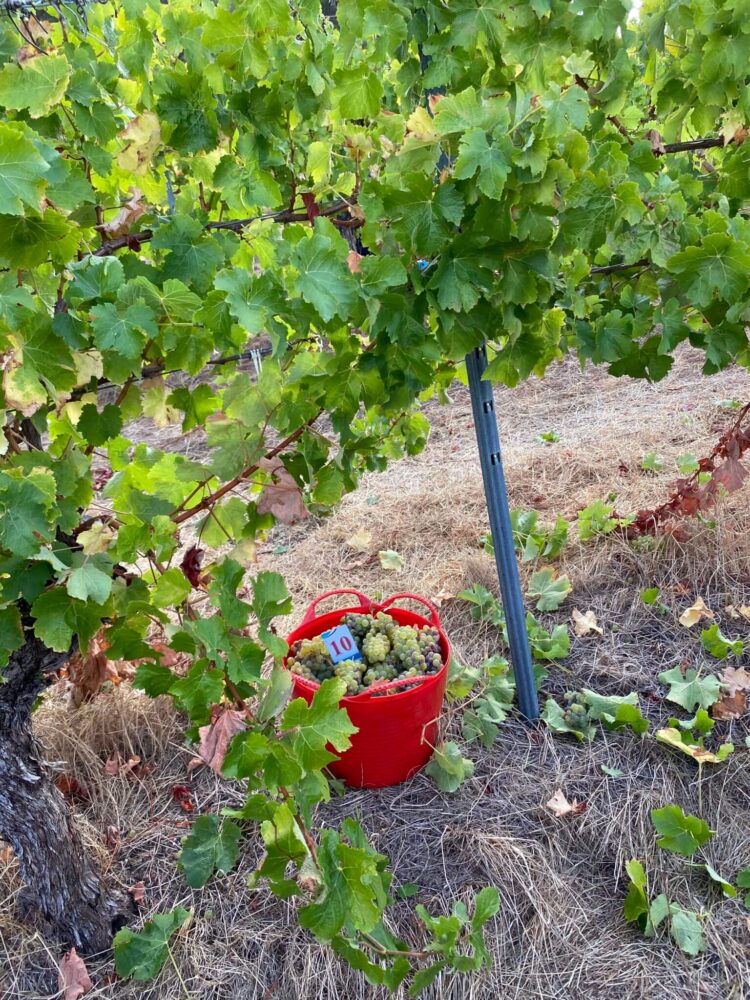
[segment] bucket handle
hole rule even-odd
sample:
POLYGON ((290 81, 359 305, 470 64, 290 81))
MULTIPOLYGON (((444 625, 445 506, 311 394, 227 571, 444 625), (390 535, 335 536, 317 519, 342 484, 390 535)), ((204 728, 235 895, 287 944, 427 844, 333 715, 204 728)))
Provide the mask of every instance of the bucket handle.
POLYGON ((368 688, 357 697, 364 700, 364 696, 394 689, 403 686, 418 684, 425 681, 433 679, 438 675, 435 674, 428 674, 409 677, 404 677, 374 685, 368 688))
POLYGON ((311 602, 302 620, 302 624, 306 624, 313 620, 316 616, 315 612, 318 605, 323 600, 335 595, 344 594, 353 594, 359 598, 361 611, 368 612, 372 607, 373 603, 370 598, 359 591, 354 589, 344 588, 331 590, 320 595, 311 602))
POLYGON ((432 626, 440 627, 440 622, 437 609, 432 603, 422 596, 411 593, 405 592, 393 595, 378 605, 378 610, 384 610, 400 599, 412 599, 422 604, 430 610, 432 626))

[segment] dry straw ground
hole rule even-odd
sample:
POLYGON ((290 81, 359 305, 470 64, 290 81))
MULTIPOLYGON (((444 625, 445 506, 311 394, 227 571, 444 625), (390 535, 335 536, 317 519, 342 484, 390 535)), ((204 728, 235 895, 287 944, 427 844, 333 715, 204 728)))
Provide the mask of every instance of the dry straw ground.
MULTIPOLYGON (((647 738, 611 733, 583 746, 510 720, 489 752, 471 746, 476 775, 452 796, 441 794, 423 774, 402 786, 376 791, 351 791, 320 812, 326 822, 358 814, 379 849, 390 856, 398 881, 419 884, 417 900, 436 910, 490 882, 499 888, 503 906, 488 935, 495 964, 477 979, 439 980, 427 997, 476 1000, 498 996, 528 1000, 667 1000, 739 1000, 750 996, 750 929, 740 901, 722 901, 701 875, 656 847, 648 810, 674 801, 695 814, 698 804, 695 766, 647 738), (645 941, 623 922, 624 863, 633 856, 644 861, 654 888, 705 914, 709 950, 697 959, 685 959, 668 940, 645 941), (589 805, 577 818, 555 819, 543 806, 557 788, 589 805), (619 779, 604 775, 602 764, 622 770, 619 779)), ((255 836, 248 836, 239 870, 193 894, 174 865, 186 819, 170 792, 175 784, 190 784, 198 811, 240 801, 242 790, 204 770, 189 776, 180 723, 166 704, 152 703, 124 686, 70 714, 58 693, 37 713, 36 729, 56 767, 80 778, 90 798, 76 806, 85 835, 113 879, 124 888, 145 882, 144 915, 180 904, 196 909, 191 927, 174 942, 172 960, 155 983, 135 986, 113 980, 111 959, 90 962, 95 997, 122 1000, 355 1000, 382 997, 296 927, 293 902, 278 903, 263 889, 249 891, 244 883, 260 857, 255 836), (140 780, 105 775, 103 763, 115 753, 140 756, 153 770, 140 780), (107 846, 107 828, 116 828, 117 847, 107 846)), ((486 521, 467 392, 458 385, 451 407, 428 407, 434 430, 426 453, 370 477, 330 518, 275 532, 260 561, 284 574, 295 597, 294 625, 309 600, 326 589, 349 584, 374 595, 403 590, 443 596, 441 611, 457 657, 472 664, 498 649, 498 634, 471 622, 465 604, 450 597, 472 581, 495 587, 493 564, 477 544, 486 521), (391 575, 346 542, 364 528, 372 535, 371 550, 393 548, 405 558, 404 571, 391 575)), ((720 401, 748 397, 750 378, 739 371, 705 379, 688 351, 667 380, 656 388, 564 364, 540 382, 496 393, 512 504, 572 518, 581 506, 614 491, 620 511, 635 509, 663 497, 680 452, 705 453, 732 415, 720 401), (665 457, 665 472, 654 476, 639 469, 641 456, 652 449, 665 457), (558 444, 535 443, 537 433, 557 430, 558 444)), ((750 604, 750 519, 747 488, 718 510, 716 528, 694 524, 688 541, 663 540, 653 551, 639 552, 621 541, 570 542, 560 562, 575 586, 571 597, 548 622, 568 620, 572 609, 594 610, 605 634, 574 640, 571 656, 551 673, 547 688, 552 694, 585 685, 607 694, 636 690, 654 723, 669 717, 656 674, 684 659, 702 662, 700 641, 676 620, 697 593, 719 613, 727 604, 750 604), (658 584, 671 612, 662 615, 640 602, 639 589, 658 584)), ((729 762, 703 776, 703 813, 716 833, 706 852, 713 866, 729 878, 750 861, 750 751, 745 748, 748 718, 722 727, 739 748, 729 762)), ((56 951, 18 921, 14 906, 19 886, 12 858, 0 858, 0 995, 6 1000, 56 997, 56 951)), ((394 904, 392 921, 403 936, 419 941, 411 901, 394 904)), ((735 636, 748 630, 730 620, 726 628, 735 636)))

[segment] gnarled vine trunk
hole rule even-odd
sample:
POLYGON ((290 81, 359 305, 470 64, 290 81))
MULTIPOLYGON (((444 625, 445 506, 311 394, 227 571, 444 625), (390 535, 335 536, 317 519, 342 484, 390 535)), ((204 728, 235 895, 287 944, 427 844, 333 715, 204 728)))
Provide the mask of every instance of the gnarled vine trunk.
POLYGON ((10 844, 20 865, 21 876, 25 884, 20 903, 23 916, 33 918, 43 933, 55 936, 84 953, 94 953, 110 948, 113 930, 122 922, 122 904, 108 892, 81 840, 68 806, 49 775, 31 731, 31 715, 34 702, 46 683, 45 677, 61 663, 65 656, 51 651, 30 634, 24 646, 13 654, 8 665, 0 673, 0 838, 10 844))

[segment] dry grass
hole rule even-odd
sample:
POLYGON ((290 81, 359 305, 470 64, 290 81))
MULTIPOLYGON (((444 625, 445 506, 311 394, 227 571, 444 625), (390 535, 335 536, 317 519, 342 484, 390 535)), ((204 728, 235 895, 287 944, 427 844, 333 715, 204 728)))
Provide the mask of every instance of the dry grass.
MULTIPOLYGON (((750 930, 740 901, 723 901, 700 873, 655 847, 648 810, 674 801, 693 814, 698 811, 697 771, 692 762, 631 734, 604 734, 585 746, 509 721, 491 750, 469 748, 477 767, 473 778, 454 796, 441 795, 423 774, 402 786, 374 791, 351 791, 321 810, 321 820, 332 823, 357 814, 378 848, 389 855, 398 880, 420 885, 417 899, 435 911, 487 884, 497 885, 504 904, 488 935, 495 965, 476 979, 439 980, 427 997, 468 1000, 500 996, 528 1000, 664 1000, 741 1000, 750 996, 750 930), (623 922, 624 864, 631 856, 643 860, 655 891, 664 891, 687 908, 705 912, 709 949, 699 958, 687 961, 668 940, 646 941, 623 922), (588 804, 585 813, 570 820, 555 820, 543 806, 557 787, 588 804), (604 775, 602 764, 622 770, 619 779, 604 775)), ((37 728, 52 760, 84 782, 91 799, 79 805, 82 827, 112 878, 123 887, 146 883, 145 914, 179 904, 195 908, 193 923, 174 943, 173 958, 153 985, 108 982, 112 961, 90 962, 96 997, 118 1000, 361 1000, 382 997, 296 927, 293 902, 279 903, 264 889, 248 891, 245 880, 259 860, 257 837, 248 836, 239 870, 194 894, 174 867, 186 817, 170 794, 174 784, 190 784, 198 812, 241 801, 241 789, 203 770, 187 776, 191 753, 169 708, 121 687, 71 715, 55 696, 38 713, 37 728), (139 756, 153 770, 138 777, 107 777, 103 762, 116 753, 139 756), (116 849, 105 845, 107 827, 117 828, 116 849)), ((275 532, 261 554, 263 565, 283 572, 295 598, 295 613, 281 628, 297 622, 308 601, 325 589, 349 584, 375 596, 401 590, 444 595, 441 611, 457 657, 472 663, 499 649, 496 631, 471 622, 464 604, 450 597, 472 581, 495 587, 494 566, 476 542, 487 526, 467 393, 458 386, 452 407, 431 409, 434 431, 426 453, 367 480, 330 518, 275 532), (377 559, 354 551, 346 541, 364 527, 372 534, 371 553, 390 547, 404 555, 402 573, 385 574, 377 559)), ((585 503, 615 491, 621 511, 642 507, 663 496, 673 471, 651 476, 639 470, 642 453, 657 449, 671 470, 680 451, 704 452, 731 417, 716 404, 725 396, 747 398, 750 379, 737 371, 706 381, 686 351, 664 386, 653 388, 562 365, 547 380, 496 394, 512 504, 570 517, 585 503), (554 428, 562 437, 557 445, 536 444, 535 435, 554 428)), ((605 635, 574 640, 571 656, 550 674, 546 689, 553 694, 585 685, 609 694, 638 690, 644 710, 656 724, 672 713, 661 700, 657 673, 683 659, 702 661, 701 643, 676 620, 698 592, 712 608, 750 603, 750 521, 745 490, 718 511, 716 529, 695 527, 687 543, 663 540, 652 551, 638 551, 619 541, 568 545, 559 564, 574 583, 574 593, 549 622, 567 620, 573 607, 594 608, 605 635), (665 615, 641 603, 639 589, 658 584, 671 611, 665 615)), ((717 832, 705 852, 713 865, 729 879, 750 862, 750 777, 747 717, 721 729, 739 748, 726 764, 702 776, 702 812, 717 832)), ((55 997, 57 952, 14 917, 15 866, 0 861, 0 995, 8 999, 55 997)), ((391 920, 401 935, 417 943, 420 933, 409 902, 396 902, 391 920)), ((736 621, 724 622, 734 636, 748 631, 736 621)), ((446 723, 456 739, 458 719, 446 723)))

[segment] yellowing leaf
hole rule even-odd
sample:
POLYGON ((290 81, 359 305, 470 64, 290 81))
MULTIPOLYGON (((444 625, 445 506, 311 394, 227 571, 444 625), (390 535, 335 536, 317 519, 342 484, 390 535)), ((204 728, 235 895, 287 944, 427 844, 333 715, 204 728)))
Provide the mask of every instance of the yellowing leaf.
POLYGON ((91 528, 80 533, 77 537, 78 542, 82 545, 84 555, 92 555, 106 551, 115 536, 115 531, 107 524, 101 521, 96 521, 91 528))
POLYGON ((378 554, 381 565, 384 570, 391 572, 400 572, 404 566, 404 560, 402 556, 394 550, 380 550, 378 554))
POLYGON ((373 541, 371 532, 365 529, 360 529, 347 540, 347 545, 356 551, 361 552, 368 552, 373 541))
POLYGON ((687 628, 691 627, 698 623, 702 618, 707 618, 714 619, 714 612, 706 606, 702 597, 697 597, 695 603, 683 612, 679 619, 680 624, 687 628))
POLYGON ((708 763, 716 764, 721 762, 732 752, 733 747, 730 743, 723 746, 732 748, 723 753, 717 754, 707 750, 697 744, 683 743, 680 731, 671 727, 656 731, 655 736, 658 741, 682 752, 691 757, 699 764, 708 763))
POLYGON ((130 122, 120 134, 118 139, 125 144, 117 159, 118 164, 124 171, 140 174, 146 173, 150 167, 155 153, 161 142, 161 137, 159 119, 153 112, 145 111, 130 122))
POLYGON ((598 625, 595 613, 591 609, 585 612, 581 612, 577 609, 573 609, 572 615, 572 619, 574 623, 574 633, 579 637, 588 635, 593 632, 602 635, 604 630, 598 625))

